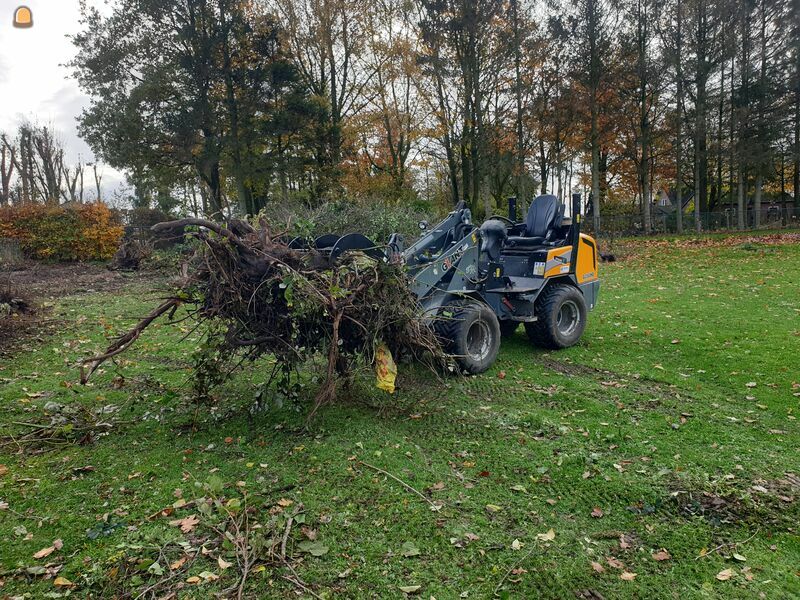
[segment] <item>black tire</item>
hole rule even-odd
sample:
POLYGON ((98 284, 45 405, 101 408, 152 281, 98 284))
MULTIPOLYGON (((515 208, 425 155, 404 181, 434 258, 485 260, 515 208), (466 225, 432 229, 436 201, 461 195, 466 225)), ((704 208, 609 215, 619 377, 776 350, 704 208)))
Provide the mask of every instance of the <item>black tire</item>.
POLYGON ((471 374, 482 373, 492 366, 498 355, 501 339, 500 325, 496 315, 486 304, 471 300, 458 300, 445 305, 441 310, 436 329, 445 349, 449 353, 464 372, 471 374))
POLYGON ((516 321, 506 320, 500 320, 499 323, 500 330, 502 338, 509 338, 513 336, 517 330, 521 322, 516 321))
POLYGON ((535 312, 537 320, 530 323, 525 323, 526 332, 531 342, 540 347, 551 349, 561 349, 575 345, 579 340, 585 328, 587 317, 587 309, 585 299, 581 291, 573 286, 565 284, 551 284, 539 297, 536 302, 535 312))

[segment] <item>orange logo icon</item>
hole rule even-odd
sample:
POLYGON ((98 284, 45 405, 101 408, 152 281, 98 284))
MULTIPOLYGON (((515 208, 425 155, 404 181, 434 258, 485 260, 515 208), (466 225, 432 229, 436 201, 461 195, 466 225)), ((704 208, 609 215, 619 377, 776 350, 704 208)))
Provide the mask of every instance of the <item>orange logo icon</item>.
POLYGON ((32 27, 33 23, 32 14, 31 10, 26 6, 20 6, 15 10, 14 15, 14 26, 18 28, 27 28, 32 27))

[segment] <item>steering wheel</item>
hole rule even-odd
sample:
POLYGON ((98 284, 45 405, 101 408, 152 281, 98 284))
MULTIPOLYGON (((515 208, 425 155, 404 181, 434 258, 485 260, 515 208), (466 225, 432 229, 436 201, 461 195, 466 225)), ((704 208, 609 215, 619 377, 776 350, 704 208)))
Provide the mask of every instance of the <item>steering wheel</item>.
POLYGON ((500 220, 506 223, 511 226, 515 225, 515 222, 508 218, 504 216, 498 215, 493 215, 486 220, 500 220))

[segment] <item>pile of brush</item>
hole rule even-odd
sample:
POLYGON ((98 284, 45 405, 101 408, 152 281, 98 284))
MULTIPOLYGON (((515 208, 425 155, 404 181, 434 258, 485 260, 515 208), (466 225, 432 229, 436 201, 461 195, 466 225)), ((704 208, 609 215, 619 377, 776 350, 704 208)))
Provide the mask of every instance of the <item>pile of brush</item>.
POLYGON ((441 361, 442 352, 436 336, 424 321, 401 266, 375 260, 357 252, 345 254, 332 265, 327 256, 315 250, 297 250, 289 247, 284 236, 273 234, 263 219, 256 227, 244 221, 232 221, 226 226, 200 219, 184 219, 154 226, 155 231, 188 227, 188 234, 200 240, 195 254, 185 265, 177 293, 167 299, 127 333, 114 341, 104 354, 87 360, 82 378, 84 382, 100 364, 128 348, 154 320, 168 313, 171 319, 181 305, 197 320, 217 325, 208 330, 219 331, 216 347, 228 359, 256 358, 266 354, 272 355, 287 370, 315 355, 323 355, 328 365, 312 411, 335 398, 337 377, 348 375, 356 362, 372 362, 377 344, 384 343, 395 356, 408 355, 417 360, 441 361))
POLYGON ((151 242, 144 240, 140 240, 130 237, 123 240, 109 265, 109 270, 135 271, 139 269, 144 261, 152 255, 153 251, 153 246, 151 242))
POLYGON ((23 291, 18 287, 12 284, 9 278, 4 278, 0 280, 0 319, 20 315, 28 315, 35 312, 35 305, 28 293, 23 291))

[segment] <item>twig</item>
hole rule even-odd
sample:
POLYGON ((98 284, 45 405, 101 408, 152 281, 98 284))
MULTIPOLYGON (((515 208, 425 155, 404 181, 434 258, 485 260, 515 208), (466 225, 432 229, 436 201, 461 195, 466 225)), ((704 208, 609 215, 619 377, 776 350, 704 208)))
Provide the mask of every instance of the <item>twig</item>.
POLYGON ((89 378, 96 369, 105 361, 123 352, 138 339, 142 332, 155 320, 162 315, 173 309, 177 308, 183 301, 178 298, 170 298, 155 309, 139 322, 134 328, 111 344, 104 354, 83 360, 81 364, 81 383, 86 384, 89 378), (84 368, 86 364, 91 364, 87 373, 84 368))
POLYGON ((281 558, 285 560, 286 552, 286 546, 293 522, 293 516, 288 518, 281 544, 280 553, 281 551, 281 558))
POLYGON ((360 464, 387 476, 399 483, 409 491, 417 495, 429 504, 434 511, 439 511, 442 506, 433 502, 418 490, 394 475, 380 468, 360 460, 359 463, 360 464))
POLYGON ((290 563, 284 560, 284 565, 292 572, 293 576, 282 575, 282 578, 292 583, 315 598, 322 600, 322 597, 317 594, 312 590, 308 586, 299 576, 295 570, 290 563))
POLYGON ((532 555, 536 548, 535 545, 529 552, 518 561, 512 565, 512 567, 508 569, 495 588, 492 595, 496 596, 500 588, 505 581, 508 577, 515 569, 532 555))
POLYGON ((704 557, 709 556, 727 547, 732 547, 735 549, 737 546, 746 544, 750 541, 760 532, 760 527, 754 533, 746 539, 742 541, 738 542, 730 542, 721 544, 713 549, 705 553, 699 555, 695 557, 695 560, 698 560, 704 557))

